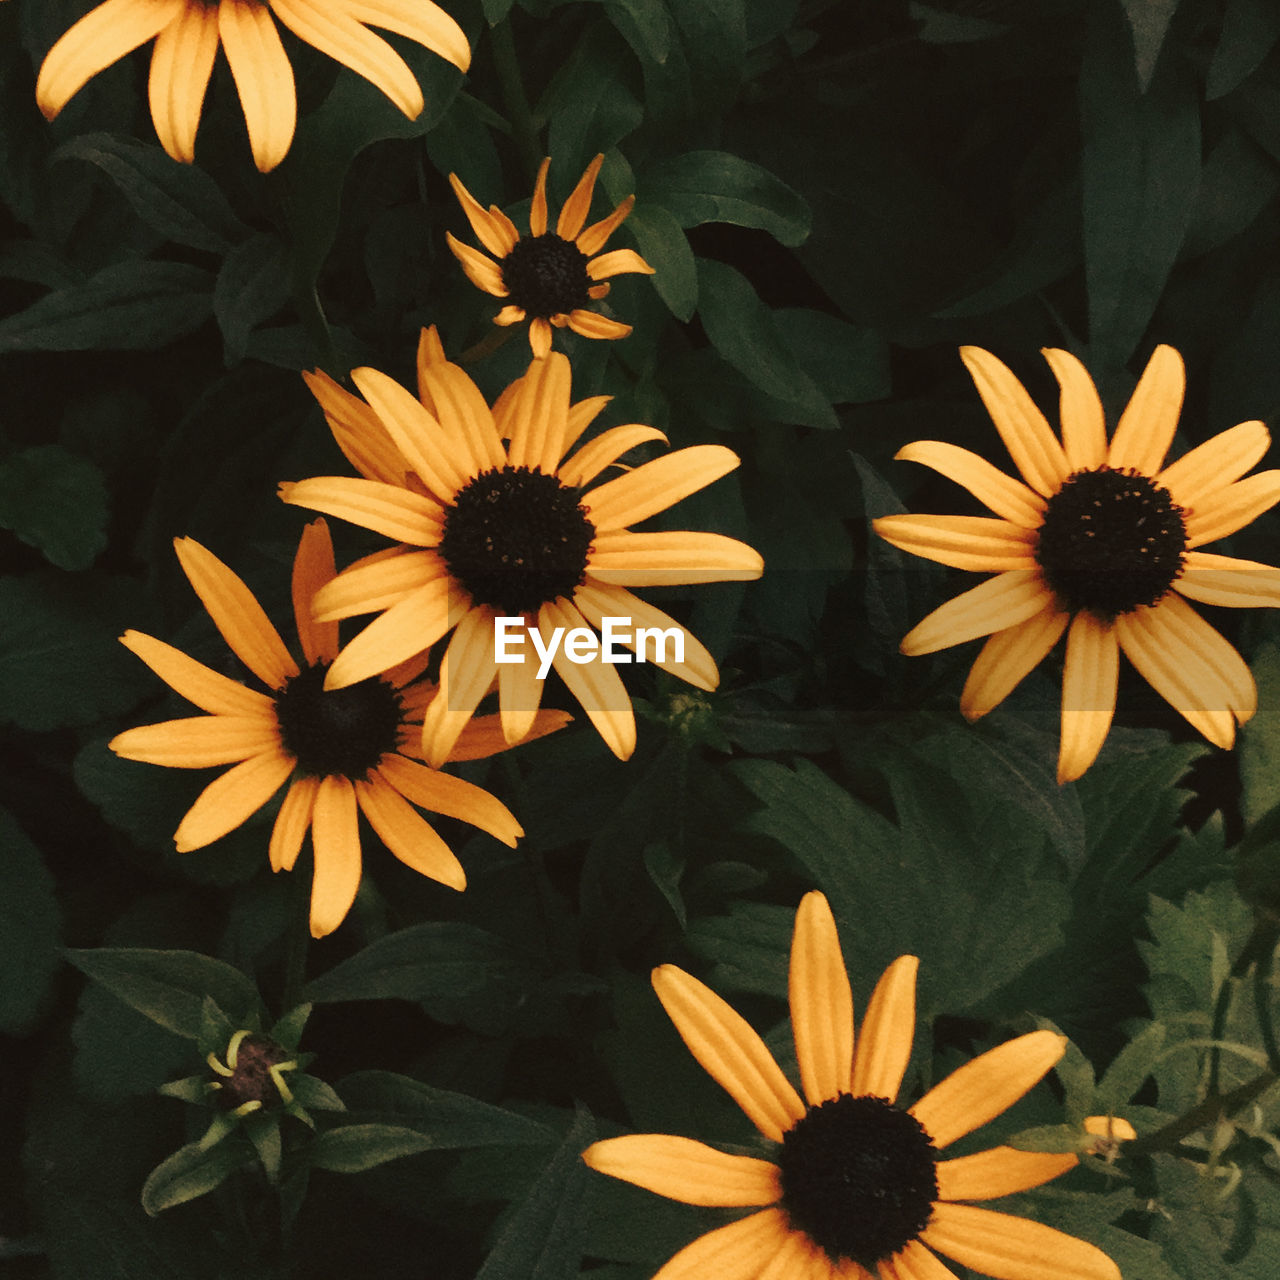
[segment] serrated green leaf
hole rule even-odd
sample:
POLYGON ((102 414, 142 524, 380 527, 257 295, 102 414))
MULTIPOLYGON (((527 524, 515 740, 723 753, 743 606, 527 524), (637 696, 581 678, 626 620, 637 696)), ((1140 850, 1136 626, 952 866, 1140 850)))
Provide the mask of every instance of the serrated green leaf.
POLYGON ((349 1124, 318 1135, 307 1148, 307 1158, 311 1166, 335 1172, 352 1173, 363 1172, 391 1160, 421 1153, 432 1148, 431 1139, 412 1128, 383 1124, 349 1124))
POLYGON ((29 448, 0 461, 0 526, 12 530, 23 542, 40 550, 48 561, 60 568, 75 571, 89 568, 107 544, 108 494, 103 475, 92 462, 55 444, 29 448))
POLYGON ((248 231, 233 213, 217 183, 197 166, 178 162, 166 154, 162 148, 119 135, 92 133, 73 138, 59 147, 50 160, 81 159, 94 165, 110 177, 141 219, 174 243, 221 253, 248 231))
POLYGON ((223 1141, 205 1150, 197 1144, 189 1144, 176 1151, 153 1170, 143 1186, 141 1194, 143 1208, 151 1216, 213 1191, 235 1171, 252 1161, 253 1149, 242 1142, 223 1141))
POLYGON ((0 808, 0 1030, 9 1035, 22 1035, 37 1017, 48 993, 59 962, 59 913, 53 880, 39 851, 9 812, 0 808))
POLYGON ((288 300, 292 285, 292 270, 287 247, 276 235, 260 234, 239 244, 227 254, 219 271, 214 289, 213 310, 224 340, 226 362, 229 367, 244 358, 252 329, 272 317, 288 300))
POLYGON ((196 1040, 201 1032, 204 999, 211 997, 238 1027, 256 1028, 261 1018, 261 1006, 255 985, 239 970, 217 959, 190 951, 122 947, 67 951, 67 960, 132 1008, 168 1030, 187 1039, 196 1040))

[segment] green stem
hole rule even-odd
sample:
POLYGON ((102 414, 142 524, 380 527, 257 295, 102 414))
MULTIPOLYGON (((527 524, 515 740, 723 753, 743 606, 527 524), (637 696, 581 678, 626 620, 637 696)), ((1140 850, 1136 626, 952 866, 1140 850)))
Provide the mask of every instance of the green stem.
POLYGON ((531 182, 537 173, 542 157, 532 112, 523 83, 509 17, 491 28, 491 48, 504 102, 516 145, 531 182))
POLYGON ((1277 1043, 1271 1006, 1270 977, 1274 961, 1276 937, 1273 933, 1256 961, 1254 976, 1254 1003, 1261 1037, 1271 1071, 1280 1074, 1280 1047, 1277 1043))
MULTIPOLYGON (((1210 1037, 1214 1042, 1223 1039, 1228 1015, 1236 983, 1246 975, 1250 967, 1274 949, 1278 933, 1274 922, 1257 920, 1250 935, 1222 985, 1215 1003, 1210 1037)), ((1211 1051, 1207 1098, 1212 1099, 1219 1095, 1221 1052, 1216 1045, 1211 1051)))
POLYGON ((1182 1139, 1199 1129, 1236 1114, 1280 1079, 1280 1074, 1270 1069, 1225 1094, 1212 1094, 1187 1112, 1154 1132, 1124 1144, 1123 1153, 1126 1157, 1153 1153, 1174 1151, 1182 1139))

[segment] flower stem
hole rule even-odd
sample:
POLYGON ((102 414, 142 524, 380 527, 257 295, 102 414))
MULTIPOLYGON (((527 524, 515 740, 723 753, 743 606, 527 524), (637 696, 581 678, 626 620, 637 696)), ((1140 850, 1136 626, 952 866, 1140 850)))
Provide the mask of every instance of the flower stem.
POLYGON ((504 102, 516 145, 531 182, 540 166, 541 154, 532 112, 524 87, 509 17, 491 28, 491 46, 504 102))

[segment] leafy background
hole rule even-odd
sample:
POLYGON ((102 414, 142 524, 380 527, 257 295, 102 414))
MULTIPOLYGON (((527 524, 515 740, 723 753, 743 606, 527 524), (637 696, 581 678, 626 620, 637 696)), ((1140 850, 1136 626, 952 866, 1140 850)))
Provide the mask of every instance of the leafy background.
MULTIPOLYGON (((1189 392, 1177 449, 1280 407, 1280 11, 1268 0, 882 0, 449 0, 476 49, 468 78, 402 41, 429 105, 410 123, 365 82, 290 39, 301 117, 290 157, 265 178, 253 169, 226 64, 215 71, 194 167, 174 164, 156 144, 145 106, 145 53, 98 75, 51 126, 34 108, 34 70, 89 0, 13 0, 0 7, 0 526, 0 733, 0 1148, 0 1232, 6 1275, 84 1280, 337 1275, 639 1280, 716 1218, 589 1175, 576 1155, 593 1137, 638 1128, 749 1144, 746 1122, 690 1060, 646 983, 654 963, 679 961, 743 1008, 786 1059, 785 960, 795 903, 815 886, 833 902, 859 1008, 883 965, 906 950, 922 957, 921 1021, 910 1078, 923 1085, 995 1041, 1047 1019, 1074 1042, 1058 1074, 982 1137, 1119 1108, 1147 1135, 1199 1102, 1275 1071, 1269 965, 1252 953, 1280 904, 1280 631, 1269 615, 1213 617, 1255 667, 1262 705, 1232 753, 1211 750, 1128 671, 1110 744, 1080 784, 1055 786, 1058 677, 1052 661, 984 722, 966 727, 956 704, 970 652, 901 659, 897 639, 963 580, 869 540, 867 518, 899 510, 965 510, 955 487, 891 458, 909 439, 950 439, 1007 464, 955 349, 969 342, 999 353, 1049 409, 1055 393, 1037 348, 1063 345, 1087 361, 1114 419, 1153 345, 1172 342, 1187 358, 1189 392), (723 687, 707 698, 632 667, 642 726, 636 757, 619 764, 585 726, 465 771, 506 799, 529 833, 517 851, 448 830, 471 877, 465 896, 417 879, 366 839, 367 880, 349 922, 309 955, 306 1032, 320 1136, 283 1121, 296 1175, 273 1187, 250 1148, 230 1146, 213 1193, 147 1216, 138 1197, 149 1170, 203 1133, 209 1114, 153 1091, 200 1066, 220 1023, 279 1015, 293 894, 265 865, 268 812, 208 850, 177 857, 170 836, 206 778, 115 760, 104 743, 123 727, 185 713, 115 638, 127 626, 154 632, 216 665, 221 651, 170 550, 174 536, 196 536, 246 578, 276 618, 287 619, 287 569, 303 518, 275 500, 277 481, 347 470, 298 371, 372 364, 408 381, 418 330, 430 323, 492 397, 525 367, 523 341, 492 347, 491 301, 467 284, 443 240, 467 230, 445 175, 521 217, 543 153, 559 201, 596 151, 606 153, 600 202, 638 196, 623 232, 658 272, 617 282, 609 303, 636 331, 617 345, 560 337, 573 362, 575 397, 612 393, 606 422, 649 421, 680 445, 715 440, 739 451, 742 470, 677 509, 677 523, 743 536, 766 555, 763 580, 664 594, 722 661, 723 687), (161 949, 162 996, 138 991, 161 949)), ((1271 1275, 1280 1241, 1274 1099, 1263 1091, 1229 1117, 1021 1198, 1016 1208, 1101 1243, 1132 1280, 1271 1275)), ((1264 517, 1222 549, 1267 562, 1280 557, 1275 517, 1264 517)), ((368 545, 338 529, 347 559, 368 545)))

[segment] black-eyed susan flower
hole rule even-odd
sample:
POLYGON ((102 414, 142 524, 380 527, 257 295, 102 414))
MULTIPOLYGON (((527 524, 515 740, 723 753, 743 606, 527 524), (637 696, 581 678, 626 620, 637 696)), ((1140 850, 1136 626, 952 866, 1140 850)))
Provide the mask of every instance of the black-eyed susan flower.
POLYGON ((312 478, 280 487, 284 501, 332 514, 390 537, 402 544, 345 570, 316 596, 317 617, 327 621, 385 609, 343 649, 326 676, 326 689, 340 689, 418 657, 452 631, 440 668, 441 694, 425 710, 422 747, 428 763, 443 762, 482 698, 497 683, 501 724, 510 742, 524 738, 540 703, 545 672, 554 667, 616 756, 626 759, 635 747, 635 719, 622 679, 603 651, 571 653, 565 636, 623 618, 631 627, 617 642, 642 657, 640 629, 671 641, 648 646, 648 660, 702 689, 715 689, 720 675, 708 650, 678 622, 629 591, 627 587, 756 578, 764 566, 759 554, 739 540, 708 532, 633 532, 630 527, 731 472, 740 462, 732 451, 716 444, 686 447, 597 484, 602 472, 635 445, 666 438, 659 430, 638 423, 614 427, 570 452, 608 397, 570 404, 570 363, 558 352, 537 361, 490 407, 464 370, 446 361, 435 330, 426 330, 420 343, 418 397, 378 370, 362 367, 351 374, 364 402, 319 375, 308 380, 344 448, 362 471, 388 478, 312 478), (499 619, 523 623, 506 629, 505 655, 498 652, 499 619))
POLYGON ((967 488, 996 516, 894 515, 874 521, 876 532, 897 547, 950 566, 998 575, 935 609, 901 641, 902 653, 925 654, 987 635, 962 692, 961 710, 971 721, 994 709, 1067 633, 1058 778, 1061 783, 1082 776, 1101 748, 1114 714, 1121 650, 1150 685, 1215 745, 1230 748, 1236 728, 1257 709, 1254 677, 1236 650, 1186 602, 1242 607, 1280 605, 1280 570, 1264 564, 1207 553, 1196 549, 1235 532, 1280 501, 1280 470, 1244 476, 1265 454, 1271 438, 1262 421, 1240 423, 1165 466, 1184 397, 1184 365, 1176 349, 1156 348, 1109 442, 1097 389, 1080 361, 1064 350, 1043 351, 1061 387, 1061 443, 1016 376, 994 356, 976 347, 960 353, 1023 481, 1012 478, 969 450, 933 440, 909 444, 896 457, 928 465, 967 488))
POLYGON ((654 970, 653 987, 683 1039, 704 1069, 731 1095, 769 1144, 770 1159, 727 1153, 690 1138, 639 1133, 594 1143, 582 1156, 594 1169, 687 1204, 756 1210, 693 1241, 661 1268, 654 1280, 837 1280, 955 1280, 940 1253, 979 1273, 1008 1280, 1120 1280, 1117 1266, 1097 1247, 1045 1225, 972 1204, 1036 1187, 1075 1166, 1077 1156, 1019 1151, 1003 1146, 951 1159, 940 1158, 946 1147, 1005 1111, 1035 1085, 1065 1052, 1065 1037, 1041 1030, 1007 1041, 957 1069, 908 1108, 897 1103, 914 1033, 916 957, 903 955, 880 977, 855 1042, 853 1004, 833 919, 824 896, 807 894, 796 915, 789 978, 791 1017, 803 1097, 779 1067, 762 1040, 740 1015, 701 983, 672 964, 654 970))
MULTIPOLYGON (((335 573, 329 533, 322 519, 306 527, 295 558, 292 583, 294 610, 305 663, 299 666, 246 584, 210 552, 191 538, 174 543, 184 572, 228 646, 269 691, 258 691, 216 672, 160 640, 131 630, 121 640, 176 692, 210 714, 127 730, 110 741, 111 750, 128 759, 181 768, 234 765, 204 789, 176 831, 178 851, 199 849, 241 825, 287 784, 267 849, 272 870, 292 870, 309 828, 315 857, 310 919, 312 935, 322 937, 340 925, 355 898, 362 872, 359 812, 396 857, 423 875, 460 890, 466 877, 455 855, 414 806, 468 822, 513 847, 523 830, 505 806, 483 789, 414 760, 422 715, 436 691, 427 683, 407 684, 422 669, 411 664, 335 691, 324 689, 325 676, 338 653, 338 624, 312 620, 312 601, 335 573)), ((506 748, 506 742, 494 724, 477 723, 452 758, 478 758, 506 748)), ((534 736, 560 727, 568 717, 552 712, 529 726, 534 736)))
POLYGON ((154 38, 149 87, 151 114, 161 145, 176 160, 191 163, 204 99, 219 45, 224 49, 238 91, 256 166, 265 173, 280 163, 290 147, 295 130, 297 107, 293 73, 276 26, 276 19, 298 37, 372 82, 410 119, 420 114, 424 104, 417 78, 392 46, 368 28, 373 25, 413 40, 465 71, 470 63, 470 47, 459 25, 431 0, 106 0, 73 25, 52 47, 41 66, 36 91, 38 106, 52 120, 89 79, 133 50, 154 38))
POLYGON ((548 232, 546 182, 550 159, 544 159, 538 173, 529 218, 530 236, 521 238, 511 220, 494 204, 486 211, 453 173, 449 179, 477 238, 494 258, 460 242, 447 232, 447 242, 469 278, 479 289, 506 301, 494 322, 505 327, 529 320, 529 338, 534 357, 545 357, 551 349, 552 327, 567 327, 588 338, 615 339, 628 336, 632 327, 587 309, 588 302, 607 296, 610 277, 626 273, 653 274, 653 268, 633 249, 617 249, 600 254, 609 236, 622 224, 634 205, 634 196, 628 196, 612 213, 584 229, 603 155, 596 155, 560 211, 554 232, 548 232))

